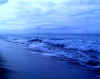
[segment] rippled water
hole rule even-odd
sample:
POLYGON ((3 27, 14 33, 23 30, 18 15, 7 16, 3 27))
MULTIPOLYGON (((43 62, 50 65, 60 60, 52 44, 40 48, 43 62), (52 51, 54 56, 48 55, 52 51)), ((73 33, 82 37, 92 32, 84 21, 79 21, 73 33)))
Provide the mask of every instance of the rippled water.
POLYGON ((92 65, 98 67, 100 66, 100 42, 99 38, 100 40, 100 35, 96 34, 75 34, 77 35, 73 34, 75 35, 61 34, 55 34, 53 35, 46 34, 42 35, 38 35, 34 36, 33 34, 33 38, 30 38, 34 40, 29 42, 31 42, 31 44, 29 46, 29 48, 33 50, 34 51, 41 52, 45 53, 45 55, 60 57, 60 58, 64 57, 65 61, 68 57, 69 58, 73 59, 77 61, 78 60, 81 64, 92 65), (40 39, 36 41, 36 40, 33 39, 40 39), (40 40, 43 42, 38 41, 40 40), (86 64, 87 63, 89 64, 86 64))
MULTIPOLYGON (((24 36, 9 36, 9 35, 5 37, 3 36, 4 37, 0 37, 7 42, 6 43, 8 42, 7 46, 4 41, 4 44, 3 42, 4 47, 1 48, 3 52, 5 52, 4 48, 5 46, 9 53, 4 53, 5 59, 7 58, 8 62, 9 65, 10 63, 12 67, 9 66, 6 67, 9 69, 9 67, 13 70, 16 71, 18 70, 17 76, 21 71, 21 75, 16 77, 16 75, 17 74, 13 73, 16 78, 16 79, 21 77, 25 79, 27 78, 30 76, 31 76, 31 79, 34 77, 38 78, 40 77, 34 76, 31 75, 37 73, 41 78, 42 76, 39 72, 34 71, 34 64, 35 64, 35 68, 38 64, 39 66, 42 62, 40 61, 43 60, 43 62, 44 63, 50 63, 46 66, 43 65, 45 64, 43 64, 42 65, 44 69, 42 69, 42 71, 46 69, 44 68, 48 66, 49 66, 53 73, 55 73, 60 74, 60 72, 58 73, 55 71, 53 71, 51 66, 53 66, 57 67, 59 71, 61 71, 62 72, 61 77, 64 76, 64 78, 62 79, 66 79, 65 74, 66 73, 68 73, 70 70, 71 69, 67 67, 69 66, 67 65, 58 66, 54 64, 54 60, 47 60, 45 61, 44 57, 43 58, 43 59, 39 56, 34 56, 36 54, 42 54, 42 55, 47 57, 51 56, 50 57, 56 58, 59 60, 72 63, 77 65, 72 65, 72 67, 75 66, 76 68, 72 69, 70 73, 73 72, 75 73, 76 72, 78 73, 77 76, 80 75, 80 77, 78 77, 82 79, 81 75, 82 77, 83 75, 81 74, 82 72, 83 74, 84 70, 81 71, 76 69, 78 68, 76 67, 81 67, 80 65, 87 67, 87 70, 92 70, 97 72, 95 73, 87 72, 86 70, 87 76, 85 73, 83 78, 83 79, 86 78, 86 79, 97 78, 96 76, 100 77, 97 75, 96 74, 100 72, 99 70, 100 70, 100 36, 98 35, 76 35, 56 34, 52 35, 46 34, 37 34, 27 37, 23 35, 24 36), (32 63, 33 59, 35 62, 38 60, 41 63, 36 63, 32 63), (63 73, 63 67, 67 68, 68 71, 64 71, 63 73), (29 71, 33 72, 31 73, 29 74, 25 73, 28 72, 26 71, 31 72, 29 71), (27 69, 26 69, 27 67, 25 66, 32 67, 27 69), (24 76, 24 74, 27 74, 26 77, 26 78, 24 76), (25 47, 24 49, 20 47, 25 47), (11 53, 13 54, 11 56, 10 53, 11 53), (23 72, 24 70, 26 72, 24 73, 23 72), (10 42, 11 44, 11 45, 9 44, 10 42), (12 53, 12 52, 14 52, 16 53, 12 53), (12 63, 16 62, 15 63, 15 64, 12 63), (24 64, 21 63, 25 62, 24 63, 24 64), (13 68, 16 67, 16 69, 13 68), (81 73, 79 74, 78 71, 79 72, 81 73), (18 49, 17 51, 15 50, 18 49), (25 50, 28 49, 27 51, 25 50), (30 54, 31 52, 31 56, 30 54), (33 67, 33 71, 32 69, 33 67), (24 53, 25 52, 27 53, 24 53), (33 54, 33 57, 32 55, 33 54), (17 58, 18 57, 20 58, 17 58), (34 59, 35 58, 35 61, 34 59), (19 61, 21 62, 18 62, 19 61)), ((37 71, 41 71, 41 69, 40 65, 39 67, 38 65, 37 70, 39 68, 40 70, 37 71)), ((47 73, 48 77, 47 78, 49 79, 50 73, 47 73)), ((46 70, 46 71, 50 71, 48 70, 46 70)), ((73 77, 70 78, 73 79, 73 77)), ((58 76, 57 78, 59 78, 58 76)))

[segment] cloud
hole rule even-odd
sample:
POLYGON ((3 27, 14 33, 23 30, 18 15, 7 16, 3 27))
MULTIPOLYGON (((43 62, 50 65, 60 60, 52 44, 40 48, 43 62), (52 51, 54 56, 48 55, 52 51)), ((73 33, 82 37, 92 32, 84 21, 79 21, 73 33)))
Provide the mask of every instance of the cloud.
POLYGON ((98 28, 99 30, 99 24, 100 26, 99 20, 100 8, 99 3, 100 5, 100 0, 76 0, 78 1, 70 0, 9 0, 8 3, 3 4, 5 5, 0 6, 0 23, 1 29, 15 29, 32 28, 56 28, 63 27, 63 25, 65 29, 69 28, 76 31, 80 32, 93 31, 94 27, 95 29, 98 28), (76 28, 78 29, 75 29, 76 28))

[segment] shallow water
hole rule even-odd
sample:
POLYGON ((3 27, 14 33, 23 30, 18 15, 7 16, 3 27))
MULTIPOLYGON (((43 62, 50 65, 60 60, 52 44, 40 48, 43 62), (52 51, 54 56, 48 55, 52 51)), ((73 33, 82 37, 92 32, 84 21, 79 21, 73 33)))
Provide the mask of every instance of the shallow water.
POLYGON ((89 71, 88 71, 85 69, 79 66, 70 64, 65 62, 58 61, 56 60, 51 58, 51 57, 33 54, 30 52, 25 48, 23 46, 17 45, 13 43, 2 40, 0 40, 0 45, 3 45, 0 48, 0 53, 2 57, 3 62, 2 65, 3 68, 7 70, 5 72, 4 70, 3 77, 0 78, 1 79, 97 79, 97 74, 93 72, 89 71))

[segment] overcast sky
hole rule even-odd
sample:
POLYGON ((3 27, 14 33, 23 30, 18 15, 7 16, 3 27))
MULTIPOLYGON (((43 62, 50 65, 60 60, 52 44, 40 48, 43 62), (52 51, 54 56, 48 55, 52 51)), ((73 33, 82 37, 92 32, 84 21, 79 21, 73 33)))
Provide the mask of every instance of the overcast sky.
POLYGON ((32 28, 39 28, 37 29, 46 28, 66 28, 66 32, 67 30, 67 29, 71 31, 69 32, 99 32, 100 30, 100 0, 7 0, 0 0, 1 4, 0 5, 0 29, 15 29, 32 28))

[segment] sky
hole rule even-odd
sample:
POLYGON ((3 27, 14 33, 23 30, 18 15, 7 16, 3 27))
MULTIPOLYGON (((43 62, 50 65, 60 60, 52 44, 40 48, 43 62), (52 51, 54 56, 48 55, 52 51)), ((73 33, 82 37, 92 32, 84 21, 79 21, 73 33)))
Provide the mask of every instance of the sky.
POLYGON ((65 32, 78 33, 100 33, 100 0, 0 0, 0 30, 13 30, 28 29, 30 28, 39 30, 44 29, 56 29, 61 30, 65 32))

